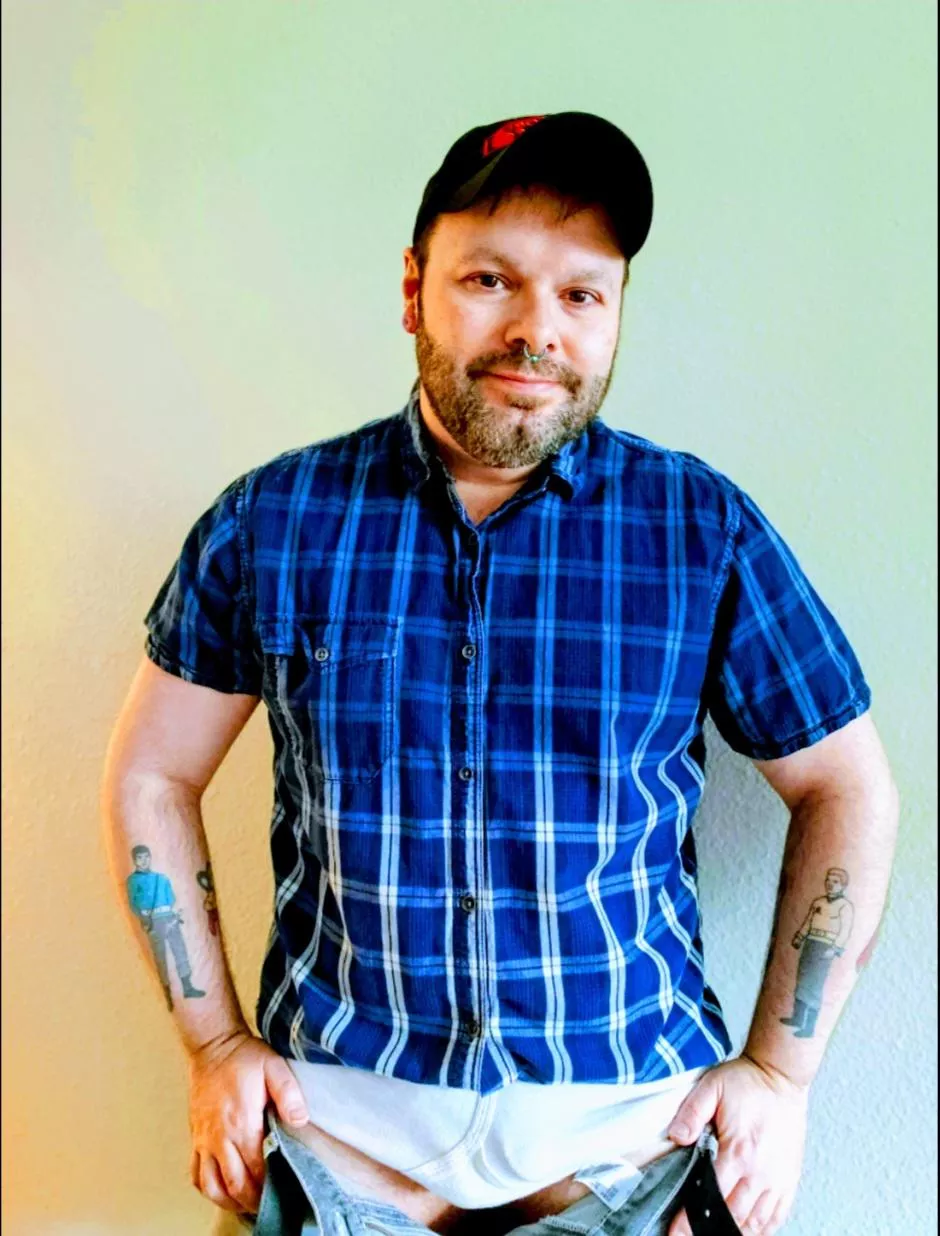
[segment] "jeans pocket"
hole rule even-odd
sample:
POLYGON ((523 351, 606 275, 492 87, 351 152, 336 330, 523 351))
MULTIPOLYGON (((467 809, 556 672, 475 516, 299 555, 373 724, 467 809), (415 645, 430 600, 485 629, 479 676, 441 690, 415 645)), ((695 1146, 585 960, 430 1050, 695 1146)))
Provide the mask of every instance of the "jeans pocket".
POLYGON ((296 616, 289 620, 259 619, 259 633, 264 662, 264 691, 269 710, 307 775, 329 782, 354 783, 371 781, 387 762, 393 748, 397 690, 397 655, 401 621, 389 617, 348 615, 338 620, 313 616, 296 616))

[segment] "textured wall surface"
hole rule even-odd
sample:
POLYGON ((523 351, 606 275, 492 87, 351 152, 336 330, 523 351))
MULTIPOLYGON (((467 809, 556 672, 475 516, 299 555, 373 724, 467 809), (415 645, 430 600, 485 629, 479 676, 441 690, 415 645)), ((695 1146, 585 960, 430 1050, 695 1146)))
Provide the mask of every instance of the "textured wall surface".
MULTIPOLYGON (((763 0, 762 4, 576 0, 421 0, 222 4, 11 0, 4 5, 4 452, 3 1219, 10 1236, 192 1236, 207 1231, 214 1209, 189 1186, 185 1063, 159 996, 127 933, 106 874, 97 807, 98 780, 109 730, 142 650, 142 617, 194 519, 235 474, 292 446, 341 432, 401 407, 414 374, 412 341, 399 330, 401 260, 422 188, 449 143, 470 125, 511 115, 578 107, 622 123, 649 159, 658 201, 650 240, 635 263, 606 421, 703 456, 752 493, 790 543, 860 654, 904 804, 898 859, 880 946, 834 1035, 814 1091, 804 1182, 789 1230, 795 1236, 915 1236, 935 1230, 936 964, 935 348, 936 330, 936 7, 932 0, 763 0)), ((698 818, 707 960, 737 1043, 743 1040, 759 981, 787 818, 754 769, 712 737, 710 785, 698 818)), ((269 744, 263 717, 255 715, 209 791, 206 820, 237 989, 250 1009, 269 921, 269 744)))

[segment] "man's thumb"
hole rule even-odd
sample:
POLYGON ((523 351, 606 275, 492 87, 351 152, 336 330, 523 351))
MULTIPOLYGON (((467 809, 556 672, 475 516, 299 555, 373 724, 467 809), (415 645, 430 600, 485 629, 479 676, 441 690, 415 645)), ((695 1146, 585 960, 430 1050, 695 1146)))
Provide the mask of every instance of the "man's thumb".
POLYGON ((307 1107, 300 1087, 289 1066, 283 1058, 277 1057, 265 1062, 265 1074, 267 1089, 275 1104, 280 1119, 285 1123, 296 1126, 300 1126, 309 1122, 307 1107))
POLYGON ((707 1074, 696 1085, 682 1103, 667 1130, 667 1137, 681 1145, 687 1145, 697 1141, 706 1125, 713 1116, 717 1106, 717 1088, 707 1074))

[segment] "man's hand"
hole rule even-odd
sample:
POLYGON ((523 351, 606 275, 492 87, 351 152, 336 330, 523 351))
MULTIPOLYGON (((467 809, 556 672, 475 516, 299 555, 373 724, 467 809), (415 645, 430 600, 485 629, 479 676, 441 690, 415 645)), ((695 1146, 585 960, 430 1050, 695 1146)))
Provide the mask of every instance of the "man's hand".
MULTIPOLYGON (((806 1128, 808 1090, 743 1056, 706 1071, 680 1107, 667 1132, 672 1140, 684 1146, 696 1142, 706 1125, 712 1123, 720 1146, 714 1165, 718 1184, 738 1227, 748 1236, 770 1236, 780 1230, 792 1206, 801 1171, 806 1128)), ((684 1210, 672 1223, 668 1236, 692 1236, 684 1210)))
POLYGON ((190 1059, 190 1125, 193 1147, 191 1166, 192 1184, 207 1198, 221 1208, 235 1212, 258 1213, 265 1171, 262 1147, 264 1135, 264 1109, 272 1101, 283 1124, 299 1126, 310 1122, 303 1094, 287 1062, 262 1041, 243 1030, 201 1047, 190 1059))

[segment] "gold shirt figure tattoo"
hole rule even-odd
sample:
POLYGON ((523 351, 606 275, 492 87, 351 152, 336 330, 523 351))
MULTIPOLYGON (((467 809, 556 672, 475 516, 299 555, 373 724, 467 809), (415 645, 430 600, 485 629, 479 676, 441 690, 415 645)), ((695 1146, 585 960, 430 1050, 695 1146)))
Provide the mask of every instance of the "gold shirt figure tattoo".
POLYGON ((792 947, 800 949, 793 1011, 789 1017, 779 1019, 782 1024, 794 1027, 795 1037, 808 1038, 813 1036, 822 1000, 823 989, 833 959, 842 955, 852 930, 854 909, 844 893, 850 879, 845 869, 833 867, 825 875, 825 895, 816 898, 811 904, 805 920, 792 939, 792 947))

